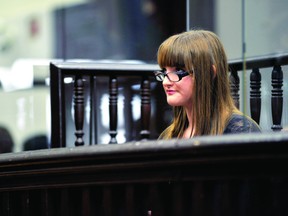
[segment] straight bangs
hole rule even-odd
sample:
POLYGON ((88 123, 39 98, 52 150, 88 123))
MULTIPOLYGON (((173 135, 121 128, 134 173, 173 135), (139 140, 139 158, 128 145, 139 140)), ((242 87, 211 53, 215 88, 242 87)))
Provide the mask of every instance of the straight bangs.
POLYGON ((177 34, 176 36, 170 38, 163 42, 160 46, 158 50, 157 60, 160 67, 163 68, 168 67, 166 66, 172 67, 185 68, 185 63, 184 59, 185 53, 183 52, 182 43, 177 40, 178 38, 177 34))

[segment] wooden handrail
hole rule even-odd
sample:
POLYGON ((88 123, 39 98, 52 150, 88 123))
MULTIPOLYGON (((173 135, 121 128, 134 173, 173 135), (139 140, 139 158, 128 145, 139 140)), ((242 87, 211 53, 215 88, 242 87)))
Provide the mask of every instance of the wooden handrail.
POLYGON ((288 210, 286 202, 287 198, 287 172, 286 165, 288 161, 288 133, 281 132, 268 134, 246 135, 206 136, 189 139, 165 141, 161 140, 134 142, 117 145, 82 146, 70 148, 60 148, 3 154, 0 158, 0 215, 27 215, 32 216, 45 215, 49 216, 62 215, 150 215, 188 215, 192 213, 198 215, 240 215, 252 215, 256 212, 262 215, 269 212, 274 215, 280 215, 288 210))
POLYGON ((124 144, 114 145, 102 144, 104 145, 84 146, 69 148, 60 148, 39 150, 2 154, 0 158, 0 192, 4 190, 27 189, 32 189, 47 187, 58 187, 59 184, 68 185, 102 184, 128 182, 138 182, 183 180, 187 180, 192 177, 197 178, 212 178, 225 177, 224 173, 229 173, 229 179, 238 176, 244 177, 247 175, 257 177, 261 175, 283 174, 288 172, 284 168, 288 159, 288 132, 281 132, 279 133, 273 133, 242 135, 203 136, 190 139, 154 140, 129 142, 124 144), (236 164, 244 169, 234 169, 236 164), (195 167, 202 167, 204 170, 199 170, 195 167), (184 171, 188 168, 193 172, 184 171), (217 172, 212 171, 216 167, 217 172), (121 172, 121 176, 117 175, 121 172))
POLYGON ((244 63, 242 62, 245 62, 245 67, 246 69, 261 68, 265 68, 270 67, 276 65, 287 65, 288 63, 288 53, 275 53, 271 54, 263 55, 253 57, 249 57, 244 60, 243 58, 233 59, 229 60, 229 66, 231 70, 242 71, 243 69, 244 63))

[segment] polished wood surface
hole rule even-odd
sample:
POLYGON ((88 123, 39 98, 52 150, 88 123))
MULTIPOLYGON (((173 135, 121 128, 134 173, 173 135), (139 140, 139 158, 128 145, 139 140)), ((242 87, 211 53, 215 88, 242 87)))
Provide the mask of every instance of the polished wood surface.
POLYGON ((282 215, 288 212, 286 201, 288 189, 287 183, 288 179, 286 165, 288 161, 288 133, 277 133, 253 135, 236 135, 201 137, 192 139, 162 141, 158 140, 130 142, 125 144, 111 145, 80 146, 72 148, 58 148, 0 155, 0 215, 131 215, 183 215, 265 215, 269 214, 282 215))

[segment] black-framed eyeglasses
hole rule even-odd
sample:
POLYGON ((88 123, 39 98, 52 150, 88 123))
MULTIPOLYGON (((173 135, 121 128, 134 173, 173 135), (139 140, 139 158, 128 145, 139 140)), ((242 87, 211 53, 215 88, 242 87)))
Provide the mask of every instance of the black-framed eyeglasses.
POLYGON ((189 75, 189 72, 185 71, 181 69, 176 71, 170 72, 166 72, 162 70, 163 71, 155 71, 154 73, 156 77, 156 80, 161 82, 164 81, 165 77, 166 76, 170 82, 177 82, 179 81, 184 77, 189 75))

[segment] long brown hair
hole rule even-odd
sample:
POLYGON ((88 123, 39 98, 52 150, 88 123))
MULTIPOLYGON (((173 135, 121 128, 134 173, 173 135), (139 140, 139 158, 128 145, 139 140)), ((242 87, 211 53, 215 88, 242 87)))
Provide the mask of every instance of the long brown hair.
MULTIPOLYGON (((227 123, 228 119, 233 112, 240 112, 235 106, 230 91, 228 72, 228 66, 226 54, 222 44, 217 35, 212 32, 204 30, 193 30, 172 36, 161 44, 158 50, 157 60, 160 67, 163 68, 168 66, 173 67, 184 64, 184 68, 194 76, 194 89, 192 89, 194 96, 192 107, 193 112, 192 117, 194 124, 194 135, 211 135, 222 134, 227 123)), ((182 138, 185 129, 188 125, 188 119, 184 107, 173 107, 174 116, 171 125, 162 132, 159 138, 167 139, 175 137, 182 138)))

